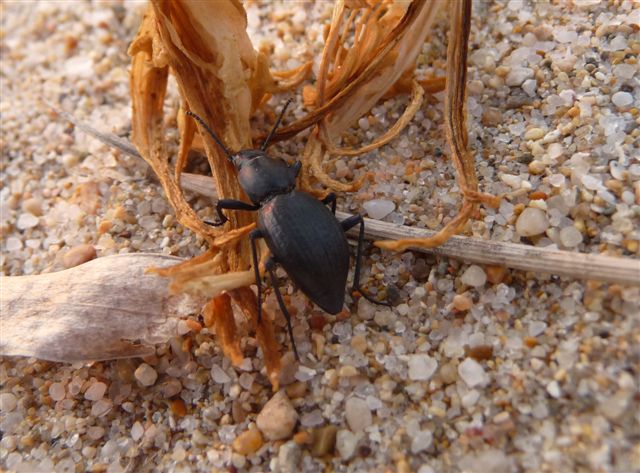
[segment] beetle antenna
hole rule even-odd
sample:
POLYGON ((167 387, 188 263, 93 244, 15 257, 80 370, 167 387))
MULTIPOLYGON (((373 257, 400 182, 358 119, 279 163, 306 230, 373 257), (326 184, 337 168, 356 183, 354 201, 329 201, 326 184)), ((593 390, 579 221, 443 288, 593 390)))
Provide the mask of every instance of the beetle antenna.
POLYGON ((232 155, 216 134, 213 131, 205 122, 201 117, 191 111, 186 111, 186 115, 190 116, 196 120, 209 134, 224 152, 227 157, 229 161, 232 161, 232 155))
POLYGON ((261 151, 265 151, 271 139, 279 126, 287 108, 294 100, 290 97, 285 104, 276 122, 266 138, 264 142, 261 147, 261 151))

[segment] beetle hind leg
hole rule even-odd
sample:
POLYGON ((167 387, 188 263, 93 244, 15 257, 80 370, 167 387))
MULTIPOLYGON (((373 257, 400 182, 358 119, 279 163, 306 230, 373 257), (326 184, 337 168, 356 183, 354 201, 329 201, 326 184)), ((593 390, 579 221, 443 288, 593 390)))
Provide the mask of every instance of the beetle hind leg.
POLYGON ((278 285, 278 282, 275 273, 275 267, 276 263, 272 256, 266 261, 266 269, 269 274, 272 287, 274 289, 279 306, 286 320, 289 335, 296 360, 300 361, 299 355, 297 349, 294 338, 291 320, 291 316, 286 306, 278 285))
POLYGON ((360 224, 356 258, 356 262, 354 271, 353 290, 359 292, 364 298, 373 303, 379 305, 391 306, 391 303, 387 301, 382 301, 375 298, 370 295, 361 287, 360 282, 361 263, 364 238, 364 232, 365 228, 364 223, 364 218, 358 214, 348 218, 341 222, 342 227, 345 232, 347 231, 356 225, 360 224))

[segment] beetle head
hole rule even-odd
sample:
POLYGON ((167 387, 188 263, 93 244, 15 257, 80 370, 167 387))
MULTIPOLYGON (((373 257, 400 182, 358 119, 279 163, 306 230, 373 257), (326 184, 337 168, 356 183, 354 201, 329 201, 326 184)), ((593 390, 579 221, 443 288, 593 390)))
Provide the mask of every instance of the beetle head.
POLYGON ((287 164, 284 160, 268 156, 263 150, 243 150, 233 155, 231 160, 237 171, 239 183, 252 202, 258 205, 273 195, 289 192, 294 189, 296 178, 300 170, 301 163, 297 162, 292 165, 287 164))

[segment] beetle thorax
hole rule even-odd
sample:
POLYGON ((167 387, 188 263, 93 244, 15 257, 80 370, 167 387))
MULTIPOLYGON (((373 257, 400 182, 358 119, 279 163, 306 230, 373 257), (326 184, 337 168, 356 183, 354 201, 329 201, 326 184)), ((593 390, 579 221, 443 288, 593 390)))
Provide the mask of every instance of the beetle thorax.
POLYGON ((295 187, 295 180, 299 167, 291 166, 281 159, 269 157, 263 150, 243 150, 233 156, 233 163, 237 170, 239 183, 251 201, 258 205, 276 195, 292 191, 295 187))

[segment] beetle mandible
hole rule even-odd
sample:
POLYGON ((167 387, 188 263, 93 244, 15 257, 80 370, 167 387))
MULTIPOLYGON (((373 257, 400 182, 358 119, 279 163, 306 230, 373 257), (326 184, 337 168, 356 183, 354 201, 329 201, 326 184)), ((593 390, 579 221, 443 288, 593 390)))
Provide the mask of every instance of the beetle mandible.
POLYGON ((296 190, 296 180, 301 168, 301 162, 297 161, 291 165, 280 159, 270 157, 265 151, 292 100, 290 98, 285 105, 260 149, 247 149, 231 153, 204 120, 191 111, 185 112, 203 127, 223 151, 236 170, 239 183, 252 203, 229 199, 219 199, 215 208, 220 221, 210 223, 215 226, 223 225, 228 219, 222 210, 258 211, 257 229, 251 232, 250 237, 253 264, 258 292, 258 321, 262 312, 262 289, 256 243, 256 239, 263 238, 271 254, 265 265, 280 308, 286 320, 289 335, 295 356, 299 358, 292 331, 291 318, 278 287, 275 271, 276 264, 280 265, 308 298, 328 313, 336 314, 342 310, 349 267, 349 251, 345 232, 356 225, 360 224, 353 284, 353 289, 372 302, 385 305, 390 304, 373 298, 360 287, 361 256, 364 237, 364 219, 359 213, 340 222, 335 218, 336 196, 332 192, 322 200, 317 199, 307 192, 296 190))

